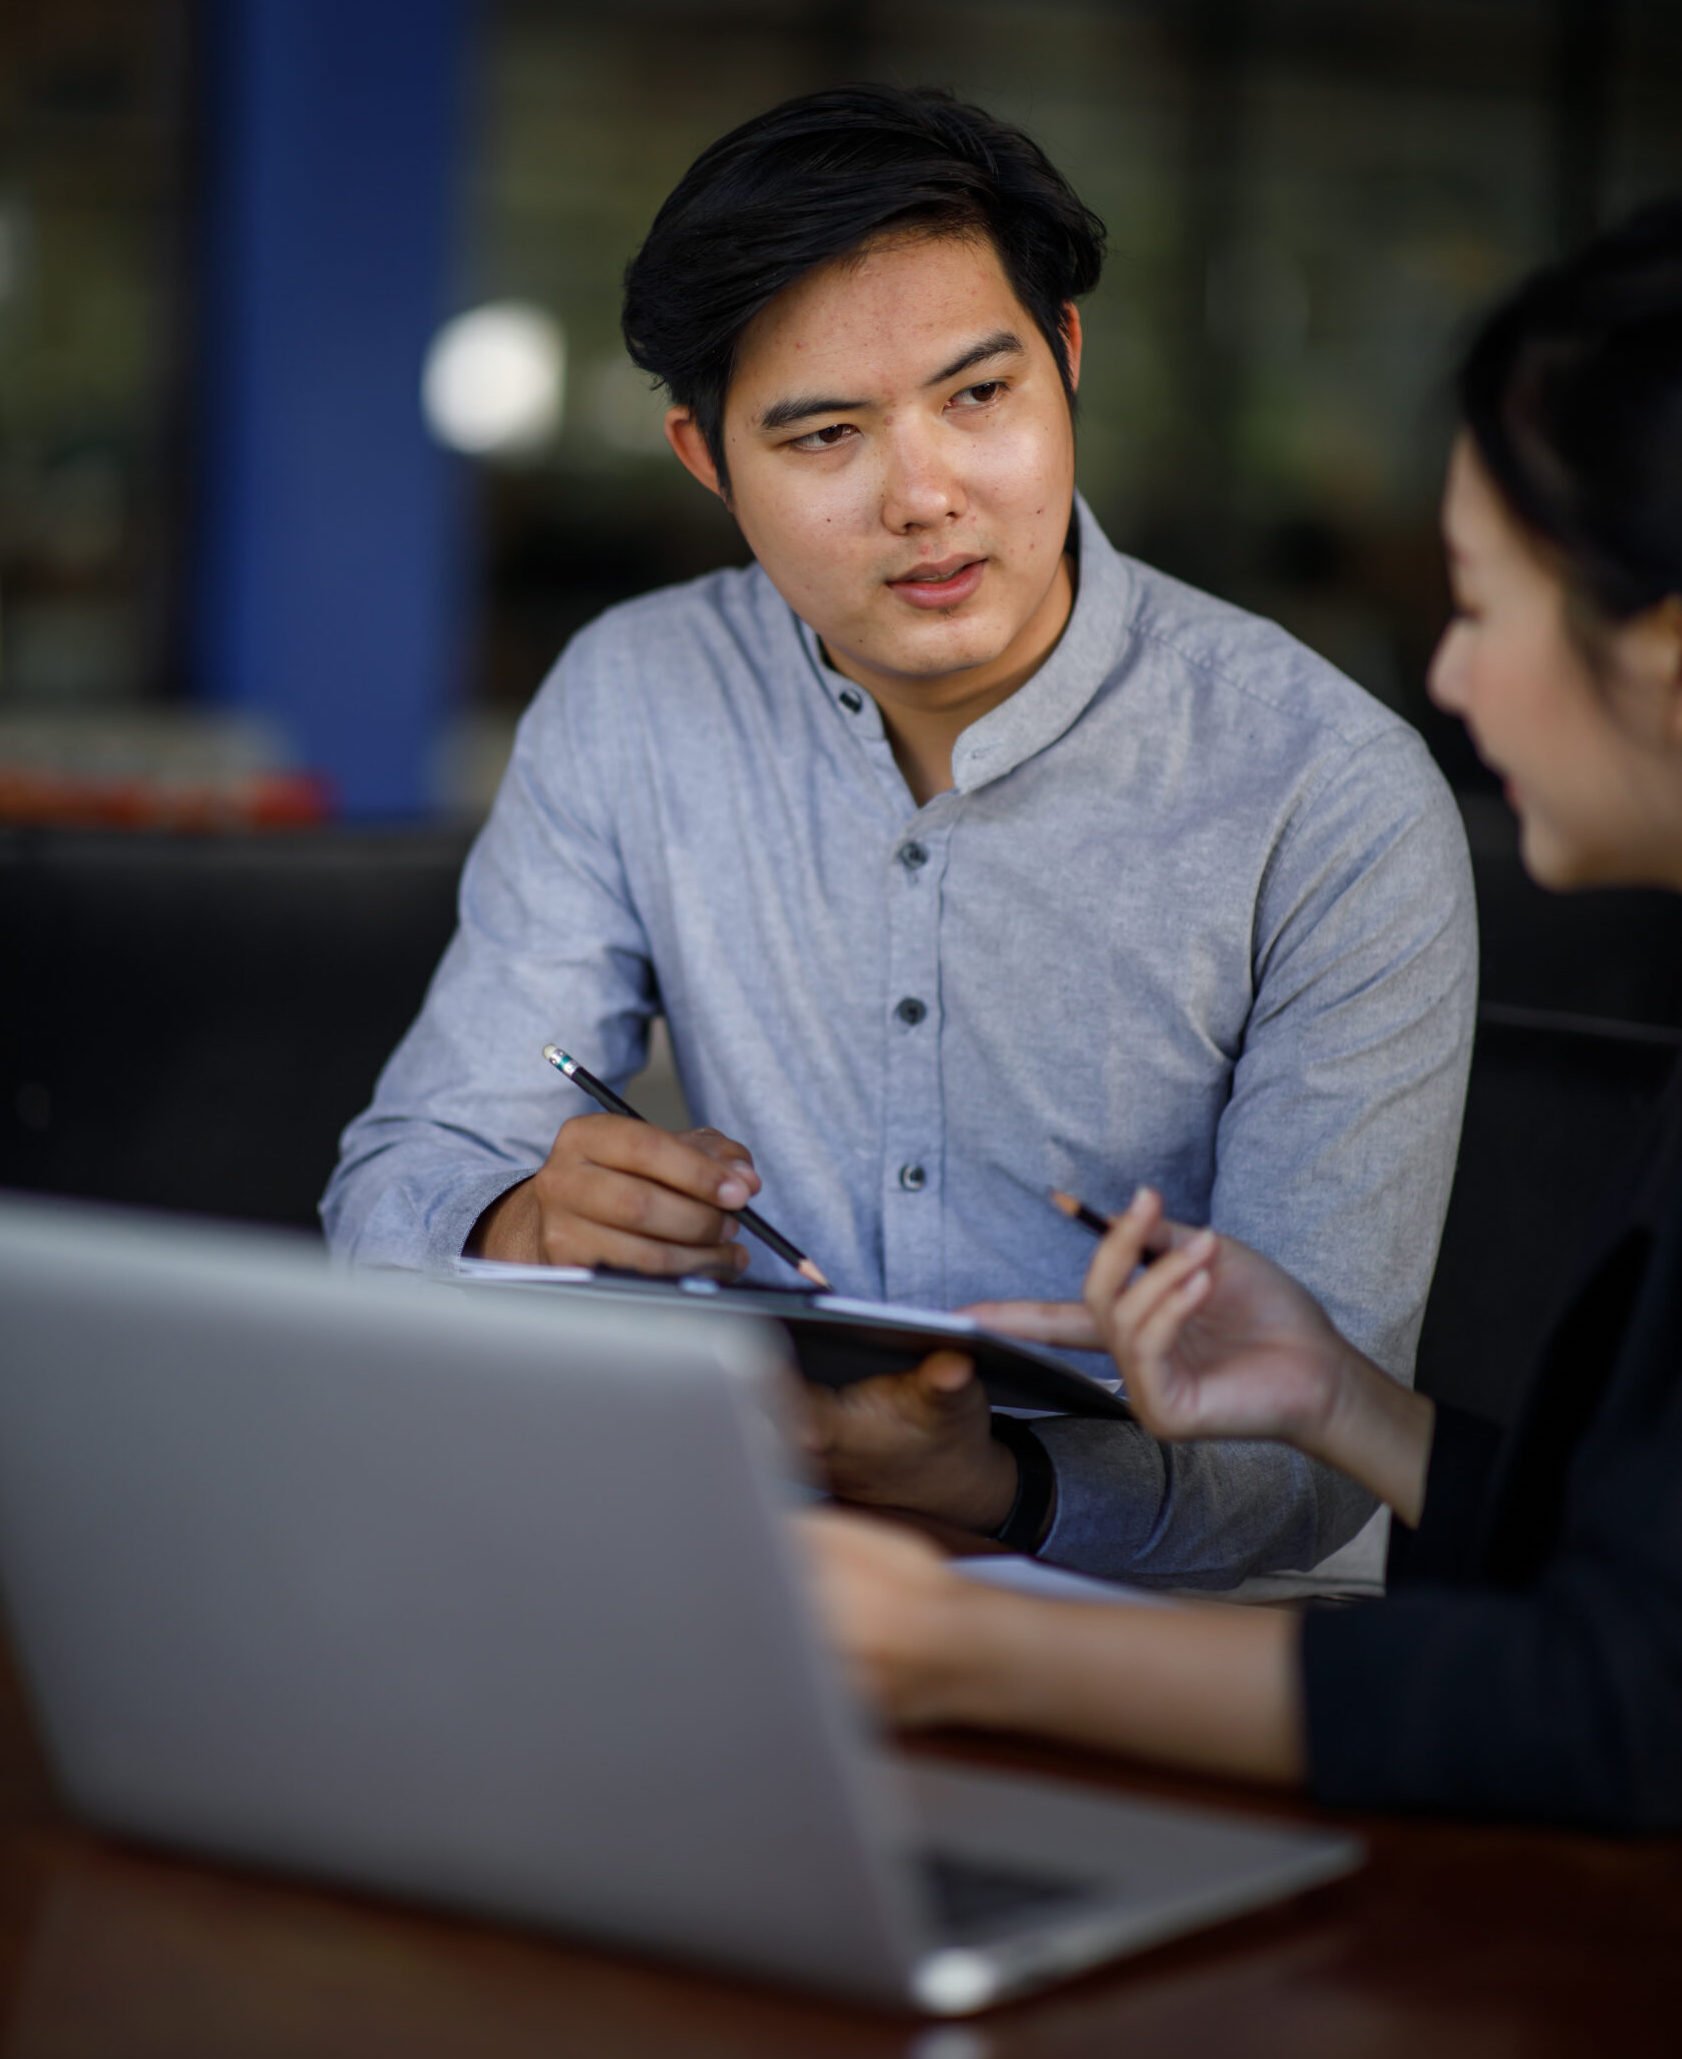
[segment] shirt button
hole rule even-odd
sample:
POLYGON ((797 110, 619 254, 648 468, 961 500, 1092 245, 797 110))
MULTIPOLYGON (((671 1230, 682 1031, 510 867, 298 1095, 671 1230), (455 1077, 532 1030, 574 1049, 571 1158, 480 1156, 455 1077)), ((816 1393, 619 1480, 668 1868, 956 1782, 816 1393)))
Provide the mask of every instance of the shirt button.
POLYGON ((848 713, 856 715, 861 712, 864 704, 862 695, 853 687, 842 689, 838 696, 840 704, 848 713))
POLYGON ((898 1176, 899 1183, 902 1189, 908 1192, 919 1192, 925 1187, 927 1179, 925 1168, 919 1164, 909 1164, 901 1167, 898 1176))
POLYGON ((898 855, 901 863, 909 870, 919 869, 928 862, 929 853, 926 848, 918 842, 912 841, 901 846, 898 855))
POLYGON ((928 1012, 925 1004, 917 997, 905 997, 897 1005, 895 1012, 899 1020, 907 1026, 914 1027, 923 1021, 928 1012))

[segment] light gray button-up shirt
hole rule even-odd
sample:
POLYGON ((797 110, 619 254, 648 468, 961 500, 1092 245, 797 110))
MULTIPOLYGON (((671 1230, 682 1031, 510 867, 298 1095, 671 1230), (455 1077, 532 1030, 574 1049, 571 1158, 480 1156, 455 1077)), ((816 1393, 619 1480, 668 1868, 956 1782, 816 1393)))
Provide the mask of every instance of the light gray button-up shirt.
MULTIPOLYGON (((980 1298, 1076 1296, 1094 1247, 1045 1200, 1055 1184, 1110 1212, 1148 1180, 1178 1218, 1213 1224, 1262 1248, 1310 1286, 1356 1343, 1407 1378, 1452 1173, 1474 1008, 1476 926, 1458 813, 1415 732, 1279 629, 1117 554, 1078 502, 1078 597, 1061 641, 1037 674, 958 739, 952 789, 916 806, 871 697, 828 667, 818 642, 757 568, 716 574, 613 610, 575 638, 523 720, 507 776, 463 874, 459 926, 420 1014, 347 1136, 323 1209, 334 1247, 363 1260, 419 1267, 453 1259, 488 1203, 540 1165, 561 1122, 591 1106, 541 1059, 550 1039, 620 1086, 642 1066, 650 1017, 663 1011, 693 1117, 747 1142, 765 1183, 756 1205, 847 1293, 949 1309, 980 1298)), ((1049 1556, 1147 1580, 1228 1584, 1261 1567, 1312 1565, 1361 1526, 1372 1505, 1359 1491, 1282 1447, 1230 1444, 1165 1451, 1130 1426, 1060 1425, 1044 1433, 1060 1474, 1049 1556)), ((788 1280, 780 1262, 755 1245, 752 1276, 788 1280)), ((1377 1571, 1376 1536, 1356 1570, 1377 1571)))

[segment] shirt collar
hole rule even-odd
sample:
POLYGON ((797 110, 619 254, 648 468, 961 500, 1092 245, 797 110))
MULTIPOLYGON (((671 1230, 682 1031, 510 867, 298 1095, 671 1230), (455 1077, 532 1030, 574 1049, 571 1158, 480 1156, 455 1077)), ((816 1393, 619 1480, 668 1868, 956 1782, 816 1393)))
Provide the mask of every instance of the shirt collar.
MULTIPOLYGON (((1074 604, 1060 639, 1045 663, 1008 699, 969 726, 959 737, 953 751, 953 785, 958 792, 968 792, 1004 776, 1057 740, 1079 718, 1113 669, 1132 603, 1132 577, 1126 561, 1111 546, 1083 498, 1075 496, 1072 537, 1078 554, 1074 604)), ((832 700, 849 690, 850 683, 825 663, 818 637, 808 624, 799 620, 799 636, 815 670, 832 700)), ((878 710, 867 693, 863 710, 848 719, 866 726, 873 737, 883 734, 878 710)))
POLYGON ((1008 773, 1061 738, 1085 710, 1115 666, 1119 645, 1130 612, 1132 579, 1127 564, 1109 543, 1085 502, 1075 496, 1076 595, 1063 635, 1045 662, 1014 694, 962 732, 953 750, 953 781, 958 792, 970 791, 1008 773))

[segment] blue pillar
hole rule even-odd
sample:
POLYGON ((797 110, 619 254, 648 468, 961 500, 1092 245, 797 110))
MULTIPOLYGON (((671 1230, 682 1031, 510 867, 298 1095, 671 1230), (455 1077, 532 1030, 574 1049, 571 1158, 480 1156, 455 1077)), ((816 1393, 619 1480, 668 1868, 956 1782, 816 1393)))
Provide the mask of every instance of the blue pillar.
POLYGON ((460 477, 424 431, 418 392, 423 354, 447 307, 470 0, 217 0, 208 10, 206 224, 199 416, 200 486, 195 573, 195 682, 200 699, 264 716, 284 732, 300 766, 328 774, 347 816, 414 815, 428 803, 430 757, 464 652, 460 477))

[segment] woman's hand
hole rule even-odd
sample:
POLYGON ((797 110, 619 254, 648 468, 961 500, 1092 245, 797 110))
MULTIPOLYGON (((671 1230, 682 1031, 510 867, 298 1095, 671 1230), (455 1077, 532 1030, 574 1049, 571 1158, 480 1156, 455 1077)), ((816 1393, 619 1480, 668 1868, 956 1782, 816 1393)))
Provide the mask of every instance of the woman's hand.
POLYGON ((819 1612, 858 1693, 887 1720, 902 1727, 960 1724, 1031 1734, 1249 1779, 1300 1780, 1303 1756, 1295 1618, 1293 1612, 1209 1604, 1141 1608, 1013 1594, 966 1580, 947 1566, 927 1541, 882 1522, 831 1510, 794 1517, 812 1564, 819 1612))
POLYGON ((934 1724, 958 1715, 953 1679, 963 1656, 962 1615, 970 1592, 926 1539, 890 1523, 819 1509, 795 1517, 814 1571, 820 1613, 857 1692, 889 1721, 902 1726, 934 1724))
POLYGON ((1004 1335, 1067 1350, 1099 1351, 1105 1349, 1105 1340, 1099 1333, 1084 1301, 1044 1301, 1019 1299, 971 1304, 958 1312, 987 1329, 1004 1335))
POLYGON ((1164 1440, 1228 1436, 1305 1441, 1328 1415, 1353 1353, 1306 1291, 1263 1256, 1236 1241, 1167 1221, 1157 1194, 1143 1187, 1097 1249, 1080 1302, 1011 1301, 976 1304, 963 1312, 989 1329, 1063 1349, 1109 1350, 1123 1376, 1129 1402, 1145 1427, 1164 1440))
POLYGON ((1128 1401, 1145 1427, 1164 1440, 1221 1437, 1280 1439, 1311 1449, 1320 1448, 1347 1389, 1369 1363, 1343 1339, 1312 1297, 1284 1271, 1243 1243, 1165 1220, 1159 1195, 1143 1187, 1100 1244, 1085 1282, 1084 1305, 1095 1335, 1110 1351, 1124 1380, 1128 1401))
POLYGON ((1166 1221, 1158 1194, 1143 1187, 1100 1245, 1085 1282, 1085 1306, 1094 1330, 1114 1355, 1130 1405, 1146 1428, 1163 1440, 1220 1437, 1280 1439, 1338 1467, 1367 1487, 1412 1526, 1420 1519, 1434 1423, 1434 1404, 1392 1379, 1344 1339, 1311 1295, 1278 1266, 1239 1241, 1166 1221))

